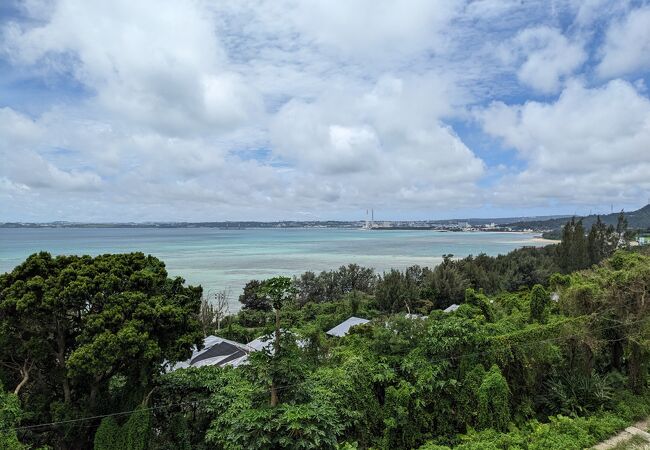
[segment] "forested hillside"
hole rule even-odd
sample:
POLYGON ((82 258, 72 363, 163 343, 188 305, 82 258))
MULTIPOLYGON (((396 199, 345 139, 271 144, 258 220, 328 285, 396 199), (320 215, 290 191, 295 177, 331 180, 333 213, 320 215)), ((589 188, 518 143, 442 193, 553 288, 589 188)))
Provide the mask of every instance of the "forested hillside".
MULTIPOLYGON (((553 219, 530 221, 520 221, 511 223, 506 225, 514 229, 558 230, 566 223, 566 218, 553 218, 553 219)), ((635 230, 646 230, 650 229, 650 204, 649 204, 637 210, 625 213, 629 228, 635 230)), ((621 212, 600 215, 596 214, 580 217, 585 228, 589 229, 599 220, 606 225, 616 227, 621 212)))
POLYGON ((92 257, 53 257, 46 253, 34 254, 14 270, 0 277, 0 448, 17 449, 46 446, 57 449, 261 449, 274 448, 575 449, 588 447, 650 412, 648 384, 650 257, 642 248, 628 249, 620 234, 610 234, 607 227, 587 231, 572 220, 559 245, 536 249, 527 247, 499 257, 480 255, 457 260, 449 254, 439 266, 375 274, 373 270, 351 265, 333 271, 252 281, 241 295, 242 311, 217 322, 201 308, 201 288, 186 287, 181 278, 169 278, 161 261, 141 253, 92 257), (274 345, 250 354, 249 363, 238 367, 208 366, 167 371, 170 362, 183 361, 208 333, 244 343, 262 335, 270 335, 274 345), (328 336, 324 332, 352 316, 371 320, 343 337, 328 336), (461 306, 449 313, 442 310, 454 303, 461 306))

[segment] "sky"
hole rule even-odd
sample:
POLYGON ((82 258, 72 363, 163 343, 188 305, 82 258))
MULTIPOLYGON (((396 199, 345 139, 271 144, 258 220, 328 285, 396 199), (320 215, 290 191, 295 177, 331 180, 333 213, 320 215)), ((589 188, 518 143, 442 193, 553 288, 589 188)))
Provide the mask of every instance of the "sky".
POLYGON ((650 1, 600 0, 345 0, 241 0, 237 1, 165 0, 1 0, 0 5, 0 221, 174 221, 363 219, 370 207, 378 220, 600 213, 642 207, 650 199, 650 1))

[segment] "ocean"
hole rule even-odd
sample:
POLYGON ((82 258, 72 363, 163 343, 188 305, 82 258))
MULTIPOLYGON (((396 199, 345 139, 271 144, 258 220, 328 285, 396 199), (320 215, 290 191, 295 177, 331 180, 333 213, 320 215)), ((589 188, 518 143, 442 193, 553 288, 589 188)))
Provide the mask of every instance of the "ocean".
POLYGON ((392 268, 402 269, 415 264, 432 267, 441 262, 443 254, 452 254, 456 257, 485 253, 489 255, 503 254, 520 247, 546 245, 532 233, 478 232, 446 232, 427 230, 373 230, 322 228, 222 230, 214 228, 1 228, 0 233, 0 273, 10 271, 30 254, 40 251, 47 251, 53 254, 97 254, 139 251, 156 256, 165 262, 170 275, 181 275, 189 284, 202 285, 205 291, 228 289, 231 296, 231 310, 239 309, 237 299, 246 281, 280 275, 295 275, 309 270, 314 272, 333 269, 351 263, 373 268, 381 273, 392 268))

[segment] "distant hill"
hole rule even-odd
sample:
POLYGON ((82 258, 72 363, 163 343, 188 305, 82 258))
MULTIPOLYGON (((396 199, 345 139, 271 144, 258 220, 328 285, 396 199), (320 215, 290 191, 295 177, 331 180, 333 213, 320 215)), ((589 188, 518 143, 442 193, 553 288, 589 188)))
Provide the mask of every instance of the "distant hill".
MULTIPOLYGON (((263 228, 359 228, 366 222, 362 220, 350 221, 298 221, 286 220, 269 222, 255 221, 186 222, 141 222, 89 223, 58 221, 45 223, 13 222, 0 223, 0 228, 211 228, 230 229, 263 228)), ((434 229, 440 226, 455 226, 466 223, 472 226, 483 226, 493 224, 500 228, 509 228, 515 231, 519 230, 532 229, 538 231, 558 231, 572 217, 565 215, 549 215, 545 216, 498 218, 469 218, 461 219, 389 221, 377 221, 391 223, 394 229, 434 229)), ((636 211, 630 212, 625 212, 630 229, 650 229, 650 204, 636 211)), ((619 212, 611 214, 601 215, 601 219, 607 224, 616 225, 619 212)), ((586 230, 596 221, 596 215, 582 217, 586 230)))
POLYGON ((570 215, 546 215, 544 216, 529 216, 490 218, 462 218, 452 219, 430 220, 429 223, 448 225, 465 222, 469 223, 471 225, 487 225, 493 223, 496 225, 502 225, 523 222, 542 222, 553 219, 567 219, 571 217, 570 215))
MULTIPOLYGON (((544 220, 529 220, 513 222, 505 225, 515 230, 531 229, 538 230, 559 230, 567 221, 567 217, 555 218, 544 220)), ((650 229, 650 203, 638 210, 624 213, 628 221, 628 229, 650 229)), ((601 221, 608 225, 616 226, 618 218, 619 212, 609 214, 600 215, 601 221)), ((597 219, 597 215, 590 215, 588 216, 577 216, 577 218, 582 218, 584 226, 586 230, 590 229, 597 219)))

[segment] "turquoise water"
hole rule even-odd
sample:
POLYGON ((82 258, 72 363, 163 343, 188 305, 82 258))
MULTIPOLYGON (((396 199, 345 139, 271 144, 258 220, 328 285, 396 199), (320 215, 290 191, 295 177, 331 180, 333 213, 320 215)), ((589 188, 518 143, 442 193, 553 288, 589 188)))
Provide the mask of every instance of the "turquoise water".
POLYGON ((368 231, 352 229, 270 229, 222 230, 211 228, 183 228, 169 229, 147 228, 72 228, 8 229, 0 229, 0 273, 9 271, 32 253, 43 250, 55 254, 96 254, 139 251, 154 255, 165 262, 170 274, 183 276, 190 284, 200 284, 206 289, 230 289, 232 298, 232 307, 236 308, 236 298, 244 284, 251 279, 261 279, 276 275, 294 275, 308 270, 317 271, 333 269, 345 264, 354 263, 373 268, 380 272, 393 268, 402 269, 414 264, 431 267, 439 263, 445 253, 461 257, 482 252, 491 255, 501 254, 525 245, 544 245, 531 234, 525 233, 410 231, 368 231))

